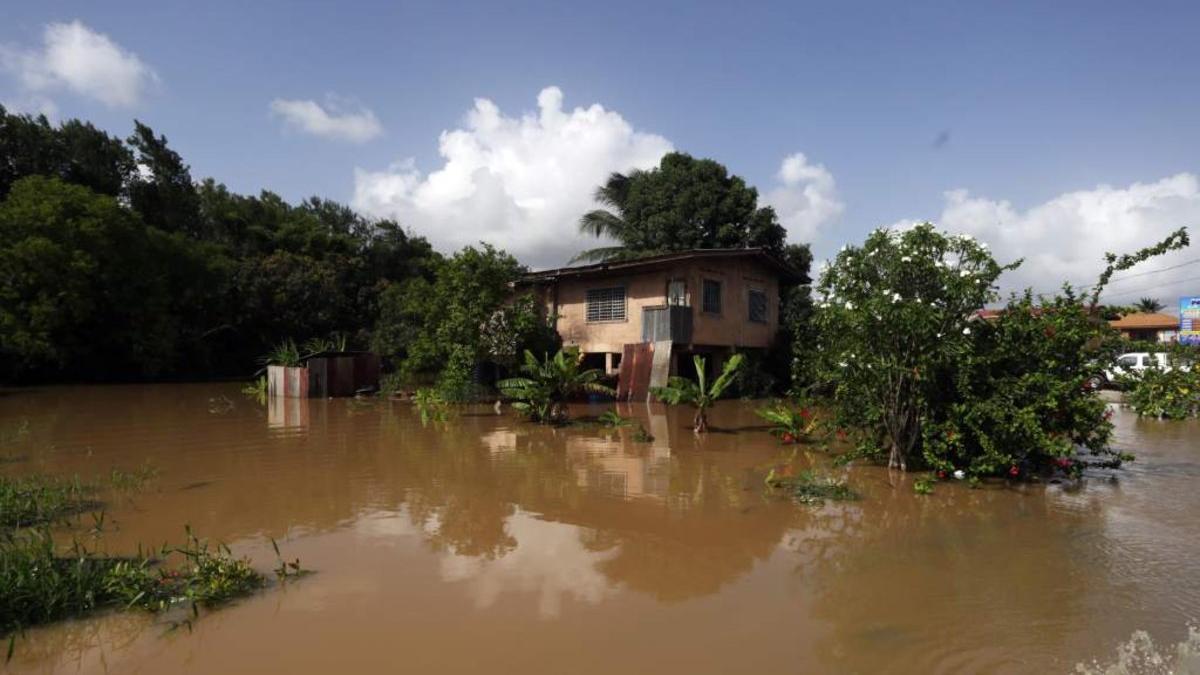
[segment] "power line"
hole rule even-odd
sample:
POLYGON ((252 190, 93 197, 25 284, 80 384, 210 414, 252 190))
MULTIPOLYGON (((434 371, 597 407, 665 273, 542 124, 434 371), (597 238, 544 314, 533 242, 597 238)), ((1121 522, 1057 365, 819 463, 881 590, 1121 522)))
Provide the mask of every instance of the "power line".
POLYGON ((1111 281, 1109 285, 1123 282, 1134 278, 1173 270, 1193 264, 1200 263, 1200 257, 1175 265, 1159 269, 1142 272, 1136 274, 1126 275, 1111 281))
POLYGON ((1163 282, 1150 286, 1143 287, 1138 289, 1124 292, 1112 295, 1102 294, 1105 297, 1109 299, 1123 297, 1129 295, 1134 295, 1159 288, 1165 287, 1169 287, 1184 283, 1196 281, 1200 281, 1200 276, 1163 282))

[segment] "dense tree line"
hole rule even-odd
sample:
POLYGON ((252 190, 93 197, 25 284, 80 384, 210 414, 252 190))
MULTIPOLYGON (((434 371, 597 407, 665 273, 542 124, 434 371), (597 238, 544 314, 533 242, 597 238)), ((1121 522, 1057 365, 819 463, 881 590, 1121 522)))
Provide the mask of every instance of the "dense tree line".
POLYGON ((119 139, 75 119, 53 126, 45 118, 11 114, 0 107, 0 354, 4 380, 104 380, 155 377, 206 377, 248 373, 268 346, 286 336, 301 340, 337 331, 350 334, 352 343, 367 345, 381 295, 392 285, 418 279, 432 281, 441 259, 424 239, 408 235, 396 222, 366 220, 345 205, 315 198, 293 206, 269 191, 256 196, 236 195, 214 180, 194 181, 186 164, 161 136, 139 122, 129 139, 119 139))
MULTIPOLYGON (((12 114, 0 108, 0 377, 4 381, 113 380, 233 376, 252 373, 260 356, 281 341, 346 336, 351 347, 377 350, 403 384, 437 384, 448 397, 468 396, 473 385, 513 366, 526 348, 541 352, 555 348, 553 331, 532 297, 513 297, 514 283, 527 269, 509 254, 482 244, 444 257, 395 222, 368 220, 342 204, 314 197, 294 205, 266 190, 256 196, 235 194, 212 179, 194 180, 189 167, 163 136, 136 120, 131 137, 122 140, 77 119, 53 125, 44 117, 12 114)), ((592 258, 631 257, 687 248, 764 247, 801 271, 800 284, 784 289, 784 328, 775 363, 759 365, 758 374, 787 372, 790 345, 803 332, 809 310, 807 274, 811 256, 806 246, 789 245, 773 209, 759 206, 755 189, 714 161, 671 152, 656 169, 613 175, 597 194, 605 209, 583 215, 582 228, 614 238, 618 245, 585 254, 592 258)), ((764 377, 752 389, 787 386, 780 378, 764 377)))

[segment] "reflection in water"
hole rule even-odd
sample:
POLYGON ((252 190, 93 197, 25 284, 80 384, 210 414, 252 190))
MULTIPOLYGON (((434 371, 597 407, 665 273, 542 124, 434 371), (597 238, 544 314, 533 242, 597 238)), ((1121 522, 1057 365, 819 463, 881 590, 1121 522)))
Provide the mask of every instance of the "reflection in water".
MULTIPOLYGON (((319 574, 203 617, 193 633, 161 637, 163 625, 141 615, 118 614, 30 631, 11 671, 134 672, 391 671, 399 652, 414 672, 477 672, 484 668, 530 672, 610 672, 636 662, 652 669, 728 672, 762 668, 819 672, 1033 672, 1070 670, 1143 628, 1169 639, 1200 610, 1200 581, 1188 572, 1200 549, 1194 425, 1150 425, 1118 412, 1118 444, 1139 454, 1139 461, 1113 479, 1095 475, 1078 491, 1063 486, 981 489, 945 484, 927 498, 873 466, 850 469, 847 476, 863 500, 803 508, 762 494, 765 469, 782 460, 779 446, 761 428, 751 405, 723 402, 713 413, 714 434, 692 435, 688 410, 621 404, 631 428, 540 428, 484 407, 465 409, 448 423, 423 426, 406 404, 378 401, 280 399, 262 407, 237 395, 235 384, 52 388, 0 398, 0 431, 23 424, 21 436, 4 435, 3 451, 29 460, 0 466, 5 474, 33 471, 90 476, 149 463, 160 471, 148 491, 109 501, 106 546, 114 552, 181 538, 183 523, 270 566, 270 536, 319 574), (649 444, 632 440, 638 424, 655 436, 649 444), (209 410, 218 396, 233 401, 220 415, 209 410)), ((828 457, 809 449, 794 461, 828 470, 828 457)), ((574 410, 582 418, 604 408, 574 410)))
POLYGON ((611 585, 599 571, 599 564, 610 557, 612 552, 588 550, 581 540, 580 533, 576 528, 543 520, 522 512, 516 512, 506 520, 505 529, 519 545, 499 559, 456 554, 446 555, 441 561, 441 577, 448 582, 461 582, 468 586, 477 606, 483 608, 491 607, 504 592, 531 593, 537 597, 538 615, 546 619, 559 616, 564 598, 595 604, 603 600, 612 590, 611 585))

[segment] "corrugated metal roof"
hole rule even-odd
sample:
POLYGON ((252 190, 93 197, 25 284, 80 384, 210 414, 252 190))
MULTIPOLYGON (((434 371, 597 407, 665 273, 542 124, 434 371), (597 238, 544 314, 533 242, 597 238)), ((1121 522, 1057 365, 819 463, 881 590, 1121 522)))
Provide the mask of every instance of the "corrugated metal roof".
POLYGON ((800 280, 804 276, 772 254, 761 248, 714 248, 710 249, 690 249, 626 260, 612 261, 526 273, 518 283, 530 284, 570 277, 576 277, 630 270, 686 260, 702 258, 743 257, 757 257, 775 269, 780 275, 793 280, 800 280))

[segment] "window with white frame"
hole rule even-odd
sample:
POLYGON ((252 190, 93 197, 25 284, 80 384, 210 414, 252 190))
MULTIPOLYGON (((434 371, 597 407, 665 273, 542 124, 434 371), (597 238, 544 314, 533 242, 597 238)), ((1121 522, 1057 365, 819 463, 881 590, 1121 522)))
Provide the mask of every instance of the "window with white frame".
POLYGON ((626 320, 626 312, 625 289, 621 287, 613 287, 609 288, 589 289, 586 294, 586 321, 591 322, 620 321, 626 320))

